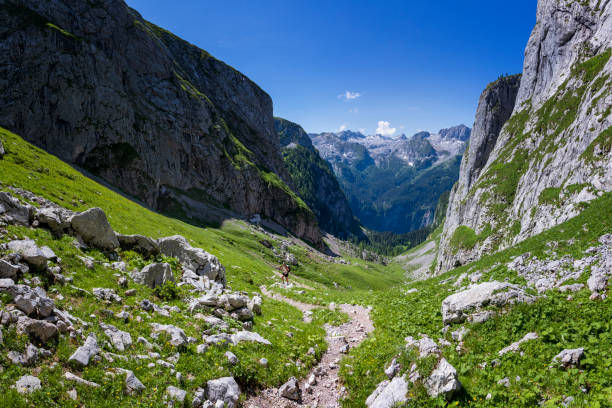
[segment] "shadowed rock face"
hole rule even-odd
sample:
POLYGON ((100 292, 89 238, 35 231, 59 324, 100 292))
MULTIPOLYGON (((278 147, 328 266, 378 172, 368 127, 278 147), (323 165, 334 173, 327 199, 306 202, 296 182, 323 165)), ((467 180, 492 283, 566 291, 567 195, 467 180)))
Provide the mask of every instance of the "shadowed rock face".
POLYGON ((539 0, 536 23, 526 48, 523 73, 519 83, 518 76, 502 79, 488 88, 481 99, 468 152, 464 157, 458 184, 453 189, 439 251, 437 273, 477 259, 484 255, 513 245, 578 215, 586 203, 605 192, 612 191, 612 153, 609 143, 612 132, 612 101, 609 96, 612 89, 612 3, 593 0, 578 2, 560 2, 556 0, 539 0), (473 237, 468 246, 451 244, 458 243, 467 230, 473 237))
POLYGON ((83 167, 154 208, 205 221, 219 221, 223 214, 210 208, 222 208, 245 216, 258 213, 277 222, 300 237, 316 243, 320 241, 320 235, 314 215, 300 204, 284 183, 291 183, 281 157, 272 115, 272 101, 266 93, 242 74, 198 48, 145 20, 121 0, 104 0, 93 3, 74 0, 43 2, 32 0, 10 0, 0 8, 0 53, 3 63, 0 69, 0 125, 20 134, 29 141, 69 162, 83 167))

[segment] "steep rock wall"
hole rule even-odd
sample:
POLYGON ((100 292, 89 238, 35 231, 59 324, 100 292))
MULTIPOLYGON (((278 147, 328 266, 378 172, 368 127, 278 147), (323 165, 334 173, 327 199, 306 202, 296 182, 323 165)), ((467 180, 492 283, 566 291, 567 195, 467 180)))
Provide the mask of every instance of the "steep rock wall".
POLYGON ((246 216, 258 213, 279 223, 295 234, 312 242, 320 242, 320 233, 314 216, 288 186, 290 179, 282 160, 273 122, 271 98, 242 74, 198 48, 145 20, 121 0, 82 1, 76 0, 37 1, 33 0, 3 0, 0 14, 0 124, 66 161, 84 167, 125 192, 140 199, 153 208, 204 221, 217 221, 228 212, 246 216))
MULTIPOLYGON (((526 47, 524 69, 512 115, 503 127, 489 154, 490 141, 485 143, 484 154, 473 152, 474 147, 482 149, 483 145, 472 144, 462 166, 460 181, 455 187, 438 255, 437 273, 477 259, 482 255, 512 245, 575 216, 596 196, 612 189, 612 116, 612 97, 610 76, 612 72, 612 2, 595 0, 582 2, 551 0, 539 0, 537 22, 526 47)), ((475 123, 485 123, 492 110, 481 111, 479 106, 475 123)))

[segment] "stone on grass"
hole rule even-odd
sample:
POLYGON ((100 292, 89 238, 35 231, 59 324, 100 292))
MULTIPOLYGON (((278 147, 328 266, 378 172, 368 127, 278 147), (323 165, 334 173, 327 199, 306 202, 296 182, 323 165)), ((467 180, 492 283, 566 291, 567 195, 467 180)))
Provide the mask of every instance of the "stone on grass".
POLYGON ((33 218, 33 207, 28 204, 22 204, 19 199, 6 192, 0 192, 0 215, 7 223, 29 226, 33 218))
POLYGON ((8 249, 17 253, 22 256, 22 260, 32 267, 39 269, 46 268, 47 264, 47 261, 57 259, 57 257, 51 249, 45 246, 40 247, 32 240, 27 239, 23 240, 12 241, 7 244, 8 249))
POLYGON ((120 303, 122 302, 122 298, 116 294, 115 290, 114 289, 106 288, 93 288, 92 292, 95 297, 101 300, 105 300, 113 302, 120 303))
POLYGON ((69 362, 73 362, 77 363, 82 366, 86 366, 90 363, 88 362, 101 351, 98 345, 96 337, 94 333, 90 333, 85 342, 84 345, 78 348, 69 359, 69 362))
POLYGON ((164 285, 165 283, 170 281, 174 282, 175 280, 171 266, 167 263, 154 263, 146 266, 140 271, 136 270, 132 272, 132 277, 135 282, 153 288, 164 285))
POLYGON ((456 391, 460 390, 462 386, 458 379, 457 370, 444 358, 442 358, 430 376, 424 381, 424 385, 428 393, 431 397, 436 397, 442 394, 448 401, 456 391))
POLYGON ((130 235, 116 234, 120 247, 124 250, 132 250, 140 253, 146 257, 152 257, 157 255, 160 253, 160 249, 158 243, 152 238, 140 235, 130 235))
POLYGON ((390 381, 388 380, 381 382, 370 396, 366 399, 366 406, 369 408, 391 408, 397 406, 399 403, 407 402, 408 385, 405 376, 397 377, 390 381))
POLYGON ((571 367, 577 367, 580 365, 580 361, 584 358, 585 355, 584 348, 577 348, 575 349, 566 349, 562 351, 557 355, 553 358, 552 362, 561 364, 564 368, 571 367))
POLYGON ((166 325, 155 323, 151 323, 152 328, 154 332, 165 332, 171 336, 170 344, 176 347, 184 346, 187 342, 187 336, 183 330, 173 325, 166 325))
POLYGON ((101 386, 100 385, 94 382, 89 381, 77 376, 77 375, 73 374, 69 372, 67 372, 63 375, 65 379, 71 381, 84 385, 96 388, 101 386))
POLYGON ((227 351, 226 353, 225 351, 225 356, 227 359, 227 360, 230 365, 234 365, 238 364, 239 361, 236 355, 233 353, 229 351, 227 351))
POLYGON ((122 331, 118 329, 114 326, 109 324, 101 323, 100 322, 100 326, 115 348, 116 349, 121 352, 125 351, 132 343, 132 339, 130 334, 122 331))
POLYGON ((260 296, 256 295, 248 302, 248 307, 253 313, 257 315, 261 315, 262 311, 261 310, 263 300, 260 296))
POLYGON ((37 339, 42 343, 46 343, 50 339, 54 337, 58 334, 58 330, 57 326, 49 322, 42 320, 37 320, 23 316, 19 318, 17 323, 18 331, 26 333, 31 337, 37 339))
POLYGON ((127 394, 137 394, 141 392, 146 388, 142 382, 134 375, 133 371, 129 370, 122 370, 126 375, 125 383, 126 389, 127 394))
POLYGON ((527 295, 521 287, 509 283, 503 282, 492 281, 475 285, 468 289, 449 296, 442 303, 441 309, 443 322, 445 324, 464 322, 468 317, 469 313, 478 311, 482 307, 490 305, 499 307, 520 302, 533 302, 535 297, 527 295))
POLYGON ((199 248, 192 247, 185 238, 179 235, 169 237, 158 239, 158 241, 161 253, 167 256, 178 258, 184 267, 193 271, 198 275, 202 276, 206 276, 211 280, 220 282, 225 286, 226 280, 225 269, 216 257, 199 248))
POLYGON ((272 343, 261 336, 261 335, 255 332, 243 331, 239 331, 231 336, 232 342, 236 345, 242 342, 254 342, 269 345, 272 343))
POLYGON ((501 350, 498 353, 499 356, 503 356, 505 354, 509 352, 515 352, 519 351, 519 348, 522 343, 532 340, 538 339, 538 337, 537 333, 533 332, 529 333, 527 333, 523 338, 516 342, 515 342, 501 350))
POLYGON ((391 363, 384 371, 387 376, 390 380, 393 379, 398 372, 400 368, 400 364, 398 363, 396 358, 394 358, 391 363))
POLYGON ((119 242, 103 210, 99 208, 92 208, 75 215, 70 219, 71 227, 84 243, 90 246, 103 250, 112 251, 119 247, 119 242))
POLYGON ((240 394, 240 388, 233 377, 223 377, 218 379, 207 381, 207 390, 208 400, 214 403, 221 401, 229 408, 236 408, 240 394))
POLYGON ((36 377, 29 375, 23 375, 15 384, 15 388, 18 393, 24 394, 28 394, 36 391, 42 389, 40 380, 36 377))

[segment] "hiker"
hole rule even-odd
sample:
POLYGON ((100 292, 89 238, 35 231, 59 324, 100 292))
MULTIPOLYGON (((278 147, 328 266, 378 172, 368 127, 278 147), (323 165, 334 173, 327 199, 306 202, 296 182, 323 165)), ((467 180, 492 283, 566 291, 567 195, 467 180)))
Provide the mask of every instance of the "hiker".
POLYGON ((288 279, 290 270, 290 268, 287 264, 283 264, 280 268, 280 269, 282 273, 282 281, 286 283, 287 286, 289 283, 288 279))

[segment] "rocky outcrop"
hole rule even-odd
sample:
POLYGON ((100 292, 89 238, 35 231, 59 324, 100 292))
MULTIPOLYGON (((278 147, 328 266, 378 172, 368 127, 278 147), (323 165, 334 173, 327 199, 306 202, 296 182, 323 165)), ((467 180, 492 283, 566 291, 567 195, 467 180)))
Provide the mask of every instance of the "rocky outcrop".
POLYGON ((502 79, 488 88, 481 99, 468 154, 464 156, 459 183, 454 187, 438 256, 437 273, 478 259, 484 254, 513 245, 579 214, 585 203, 612 189, 612 155, 609 141, 612 134, 612 100, 609 96, 611 88, 612 3, 593 0, 581 2, 559 2, 555 0, 540 0, 538 4, 537 23, 526 48, 523 74, 517 91, 518 77, 502 79))
POLYGON ((277 222, 296 235, 317 244, 321 238, 315 217, 297 198, 287 185, 291 181, 282 160, 273 122, 271 98, 242 74, 198 48, 145 20, 121 0, 105 0, 93 3, 74 0, 61 0, 50 3, 31 0, 12 0, 0 10, 0 56, 4 62, 0 70, 0 124, 65 161, 84 167, 155 209, 197 220, 218 221, 227 216, 260 214, 277 222))
POLYGON ((275 118, 275 129, 279 137, 283 158, 295 186, 295 191, 315 214, 322 229, 341 238, 346 238, 350 236, 363 237, 363 233, 352 211, 347 199, 338 182, 330 164, 322 158, 314 147, 308 135, 299 125, 280 118, 275 118))

